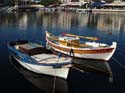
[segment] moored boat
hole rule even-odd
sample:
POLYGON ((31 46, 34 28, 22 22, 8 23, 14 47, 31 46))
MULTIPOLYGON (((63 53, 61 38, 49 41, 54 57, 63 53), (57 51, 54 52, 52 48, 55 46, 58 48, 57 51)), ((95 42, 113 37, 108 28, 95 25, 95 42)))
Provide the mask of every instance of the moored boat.
POLYGON ((14 68, 16 68, 17 71, 22 74, 23 77, 33 85, 39 89, 45 92, 46 93, 53 93, 51 92, 56 93, 52 91, 58 91, 58 93, 68 93, 68 87, 67 80, 66 80, 62 78, 50 76, 43 74, 38 74, 33 72, 29 70, 28 70, 21 65, 10 55, 9 57, 10 61, 10 62, 14 68))
POLYGON ((46 49, 46 48, 39 44, 26 41, 27 40, 20 40, 13 42, 9 42, 8 44, 8 48, 10 52, 10 56, 11 54, 13 58, 23 66, 29 70, 40 74, 45 74, 47 75, 60 77, 66 79, 68 75, 69 70, 71 66, 71 64, 72 58, 68 57, 63 57, 59 55, 59 56, 55 54, 49 50, 46 49))
POLYGON ((50 33, 46 31, 46 46, 55 50, 56 51, 57 51, 70 56, 79 58, 90 59, 99 60, 108 61, 113 55, 116 49, 117 45, 117 43, 116 42, 112 42, 112 45, 109 45, 104 43, 100 43, 94 42, 99 38, 89 37, 80 36, 69 34, 64 35, 66 36, 55 36, 50 33), (86 41, 81 43, 80 40, 80 38, 83 38, 93 40, 91 41, 86 41))

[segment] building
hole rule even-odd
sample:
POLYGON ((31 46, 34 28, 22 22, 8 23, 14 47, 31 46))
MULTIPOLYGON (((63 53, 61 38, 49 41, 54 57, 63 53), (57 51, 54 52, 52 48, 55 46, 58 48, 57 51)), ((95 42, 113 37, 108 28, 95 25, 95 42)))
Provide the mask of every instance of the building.
POLYGON ((74 2, 84 2, 86 0, 61 0, 62 3, 74 2))
POLYGON ((114 0, 114 2, 121 2, 123 0, 114 0))
POLYGON ((40 0, 21 0, 19 1, 28 2, 32 2, 37 3, 42 1, 40 0))

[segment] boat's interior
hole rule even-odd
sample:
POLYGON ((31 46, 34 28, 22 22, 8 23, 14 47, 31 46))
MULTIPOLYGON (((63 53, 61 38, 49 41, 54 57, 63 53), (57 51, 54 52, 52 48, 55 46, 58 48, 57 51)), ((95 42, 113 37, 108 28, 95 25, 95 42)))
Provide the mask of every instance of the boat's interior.
POLYGON ((9 43, 9 45, 15 47, 15 49, 20 51, 20 52, 30 55, 34 55, 42 53, 45 53, 52 54, 52 51, 50 50, 45 49, 45 47, 43 47, 43 46, 39 44, 33 43, 23 40, 20 41, 12 42, 9 43))
POLYGON ((63 36, 55 36, 48 32, 46 32, 46 37, 51 41, 57 44, 69 47, 82 48, 101 48, 108 47, 108 45, 107 44, 95 42, 95 41, 99 39, 95 37, 92 37, 81 36, 70 34, 66 34, 63 36), (80 38, 82 38, 86 40, 88 41, 86 41, 81 43, 80 38), (92 41, 89 41, 90 40, 92 41))
POLYGON ((17 41, 9 42, 9 45, 12 46, 18 45, 21 44, 25 44, 29 42, 26 40, 19 40, 17 41))
POLYGON ((81 43, 79 38, 70 37, 64 36, 66 37, 62 37, 50 36, 52 37, 47 38, 52 41, 52 42, 57 44, 57 41, 59 45, 61 45, 69 47, 82 48, 97 48, 97 47, 101 48, 102 47, 103 48, 109 46, 106 44, 102 43, 98 43, 94 41, 89 41, 83 42, 81 43))
POLYGON ((52 54, 47 54, 41 53, 43 54, 39 54, 31 56, 33 58, 39 63, 44 63, 48 64, 53 63, 64 63, 72 61, 71 60, 71 58, 64 57, 60 57, 56 55, 52 54))
POLYGON ((28 54, 31 58, 35 59, 37 63, 51 64, 62 63, 60 64, 64 63, 71 62, 71 58, 65 57, 66 56, 57 55, 57 52, 55 55, 51 50, 47 50, 46 48, 39 44, 35 43, 33 43, 25 41, 18 41, 20 42, 17 41, 15 42, 10 42, 9 45, 10 45, 16 49, 17 50, 25 54, 28 54))

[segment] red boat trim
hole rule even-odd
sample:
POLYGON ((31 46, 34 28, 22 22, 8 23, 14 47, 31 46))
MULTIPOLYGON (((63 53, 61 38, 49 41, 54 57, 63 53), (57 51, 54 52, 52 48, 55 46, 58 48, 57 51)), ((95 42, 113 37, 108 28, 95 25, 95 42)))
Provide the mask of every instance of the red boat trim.
MULTIPOLYGON (((80 50, 76 49, 73 49, 74 54, 75 53, 82 54, 95 54, 104 53, 108 53, 112 52, 114 48, 105 48, 107 49, 102 49, 90 50, 86 50, 78 49, 80 50)), ((65 52, 71 52, 71 49, 61 47, 58 45, 53 44, 51 41, 47 40, 48 42, 52 47, 65 52)))

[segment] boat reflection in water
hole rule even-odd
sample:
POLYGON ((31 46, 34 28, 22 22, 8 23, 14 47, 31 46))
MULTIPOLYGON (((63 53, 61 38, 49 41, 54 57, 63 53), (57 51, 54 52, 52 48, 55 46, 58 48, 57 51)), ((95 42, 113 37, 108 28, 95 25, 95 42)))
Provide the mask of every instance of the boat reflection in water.
MULTIPOLYGON (((108 76, 109 80, 108 82, 112 82, 113 81, 113 77, 112 72, 108 63, 106 62, 100 62, 91 60, 75 59, 73 61, 73 66, 70 70, 69 72, 68 79, 66 80, 64 79, 51 76, 42 74, 37 74, 26 69, 19 64, 15 60, 10 57, 11 58, 11 62, 24 77, 35 86, 41 90, 42 91, 49 93, 78 93, 83 93, 81 92, 86 91, 82 89, 88 87, 90 88, 91 81, 94 82, 91 80, 95 80, 94 83, 98 80, 93 76, 91 77, 92 76, 87 77, 88 73, 91 73, 98 74, 97 77, 99 77, 103 76, 107 78, 108 76), (78 92, 74 92, 75 91, 76 91, 78 92), (87 84, 89 85, 86 85, 87 84)), ((100 84, 104 85, 103 84, 105 81, 102 83, 100 84)), ((102 79, 101 81, 103 81, 102 79)), ((92 87, 94 87, 93 85, 92 87)))
POLYGON ((95 72, 94 73, 107 76, 109 78, 109 82, 112 82, 113 80, 113 75, 110 67, 108 63, 109 62, 102 62, 95 60, 85 60, 79 59, 75 59, 73 60, 74 68, 84 73, 85 72, 93 72, 91 73, 95 72))
POLYGON ((38 74, 30 71, 23 67, 17 62, 16 61, 12 56, 8 56, 10 57, 10 60, 11 62, 18 71, 31 83, 42 91, 44 92, 42 93, 68 93, 68 88, 67 81, 65 79, 52 76, 42 74, 38 74))
POLYGON ((84 60, 78 59, 74 59, 74 63, 73 61, 74 66, 72 70, 71 69, 68 77, 68 86, 70 93, 105 93, 109 92, 109 91, 112 86, 113 81, 113 77, 112 72, 108 63, 107 62, 103 62, 91 60, 84 60))

